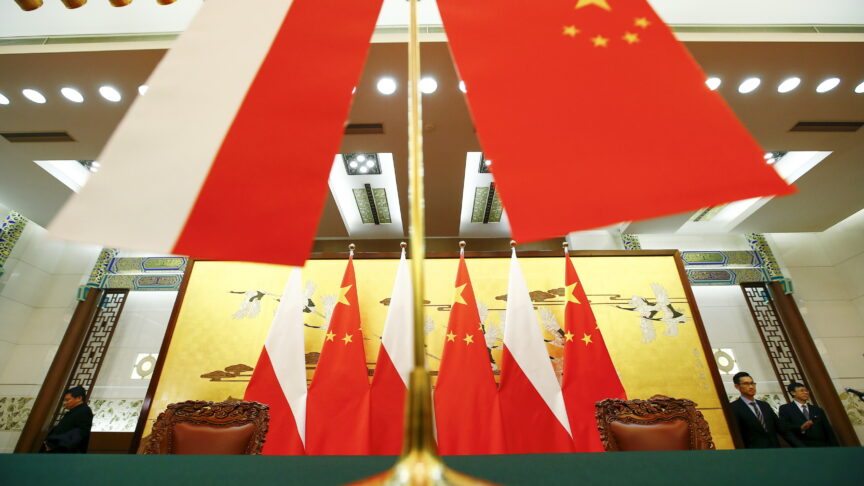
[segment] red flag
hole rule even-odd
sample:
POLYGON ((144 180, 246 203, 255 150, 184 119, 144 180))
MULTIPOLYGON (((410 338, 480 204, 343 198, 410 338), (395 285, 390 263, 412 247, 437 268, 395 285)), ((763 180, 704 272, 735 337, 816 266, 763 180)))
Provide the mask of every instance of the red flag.
POLYGON ((595 418, 595 402, 609 398, 626 399, 626 394, 609 354, 586 295, 567 251, 565 275, 565 340, 563 381, 562 386, 576 451, 581 452, 603 451, 595 418))
POLYGON ((500 393, 500 398, 506 444, 509 453, 544 453, 573 452, 573 442, 562 392, 554 372, 546 346, 541 333, 529 292, 514 249, 512 253, 505 322, 500 393))
POLYGON ((102 167, 80 194, 71 199, 49 228, 58 237, 119 247, 193 256, 198 258, 300 264, 308 257, 327 193, 327 180, 341 140, 352 97, 365 60, 382 0, 272 0, 257 2, 208 0, 150 77, 146 95, 138 97, 99 157, 102 167), (143 194, 156 194, 160 197, 128 197, 117 187, 134 187, 143 194), (225 221, 241 222, 250 231, 225 231, 225 221), (96 208, 106 219, 91 217, 96 208), (289 225, 273 223, 290 217, 289 225))
POLYGON ((457 68, 467 87, 467 97, 484 153, 489 160, 516 240, 536 240, 624 221, 651 218, 757 196, 789 194, 794 192, 763 159, 763 152, 717 93, 707 89, 703 72, 645 0, 546 0, 538 3, 518 0, 438 0, 438 4, 457 68), (538 218, 550 208, 568 208, 555 218, 538 218), (693 180, 710 181, 706 184, 691 184, 693 180))
POLYGON ((436 426, 439 449, 442 454, 500 454, 506 452, 503 436, 497 386, 492 371, 490 358, 470 278, 463 254, 461 254, 456 280, 454 302, 451 309, 434 397, 436 426))
POLYGON ((333 311, 314 376, 308 392, 307 411, 307 453, 311 455, 363 455, 369 452, 369 385, 353 262, 353 255, 349 260, 342 282, 337 303, 333 311))
POLYGON ((260 402, 269 405, 270 419, 266 440, 262 454, 299 455, 304 454, 307 391, 304 346, 304 327, 303 312, 306 302, 303 291, 300 269, 295 267, 289 276, 264 347, 244 395, 244 400, 260 402))
POLYGON ((403 249, 391 297, 375 370, 370 392, 371 413, 370 424, 370 454, 397 455, 401 452, 405 411, 405 400, 410 372, 413 366, 413 287, 404 247, 403 249))

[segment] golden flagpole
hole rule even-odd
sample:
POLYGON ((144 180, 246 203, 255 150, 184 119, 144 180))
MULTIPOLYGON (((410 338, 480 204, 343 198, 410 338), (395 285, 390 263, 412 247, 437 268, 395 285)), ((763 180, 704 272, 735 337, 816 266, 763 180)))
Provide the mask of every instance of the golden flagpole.
POLYGON ((410 0, 409 42, 408 47, 409 154, 410 246, 413 292, 414 328, 414 366, 411 372, 406 400, 403 452, 393 467, 385 472, 355 483, 365 485, 379 484, 394 485, 474 485, 493 484, 448 469, 439 456, 434 434, 431 380, 425 366, 424 308, 425 213, 421 101, 419 88, 420 70, 420 51, 417 15, 417 0, 410 0))

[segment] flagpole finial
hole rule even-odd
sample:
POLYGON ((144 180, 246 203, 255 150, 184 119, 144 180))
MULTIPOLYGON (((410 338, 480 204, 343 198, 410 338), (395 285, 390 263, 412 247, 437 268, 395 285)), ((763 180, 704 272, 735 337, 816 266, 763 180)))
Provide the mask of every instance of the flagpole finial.
POLYGON ((569 245, 565 240, 562 244, 562 246, 565 250, 568 249, 569 245))
POLYGON ((354 252, 356 247, 355 244, 351 243, 348 247, 350 252, 354 252))
POLYGON ((458 244, 460 248, 460 249, 464 249, 466 247, 466 243, 463 239, 461 242, 460 240, 458 244))
POLYGON ((511 248, 515 248, 516 244, 517 244, 515 240, 511 240, 510 242, 510 246, 511 248))
POLYGON ((407 243, 405 242, 400 242, 400 247, 401 249, 405 249, 407 247, 407 243))

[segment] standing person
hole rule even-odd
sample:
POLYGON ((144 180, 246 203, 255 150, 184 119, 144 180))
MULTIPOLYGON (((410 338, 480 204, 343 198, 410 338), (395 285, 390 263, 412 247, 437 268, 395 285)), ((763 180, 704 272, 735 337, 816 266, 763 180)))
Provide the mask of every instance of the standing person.
POLYGON ((92 425, 93 414, 88 405, 84 402, 86 395, 85 389, 79 385, 67 390, 64 395, 63 404, 67 411, 58 424, 48 434, 44 441, 40 452, 55 453, 87 453, 90 433, 92 425))
POLYGON ((777 435, 781 434, 792 445, 796 447, 803 447, 803 443, 795 436, 787 432, 774 412, 766 402, 755 399, 756 389, 756 384, 752 377, 746 372, 739 372, 733 376, 733 382, 740 395, 739 399, 732 401, 731 405, 737 425, 744 443, 745 448, 776 448, 781 446, 777 435))
POLYGON ((807 403, 810 397, 809 390, 802 383, 792 382, 787 388, 794 400, 790 403, 781 405, 779 411, 779 417, 784 427, 807 447, 823 447, 839 445, 835 434, 825 414, 824 410, 815 405, 807 403))

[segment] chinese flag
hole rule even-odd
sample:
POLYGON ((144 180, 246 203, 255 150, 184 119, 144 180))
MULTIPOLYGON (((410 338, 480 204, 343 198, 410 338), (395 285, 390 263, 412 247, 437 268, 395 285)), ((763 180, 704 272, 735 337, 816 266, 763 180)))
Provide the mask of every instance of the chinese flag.
POLYGON ((467 267, 462 253, 460 258, 456 280, 454 301, 451 309, 434 398, 435 412, 439 450, 442 454, 500 454, 506 452, 504 443, 497 387, 492 371, 489 353, 467 267))
POLYGON ((563 380, 562 385, 567 412, 573 434, 575 451, 580 452, 603 451, 595 418, 595 402, 609 398, 626 399, 626 394, 612 362, 586 295, 568 253, 567 252, 565 275, 565 340, 563 380))
POLYGON ((707 89, 701 69, 645 0, 545 0, 537 3, 518 0, 438 0, 438 4, 457 68, 467 88, 467 98, 481 144, 491 166, 516 240, 536 240, 624 221, 656 217, 752 197, 788 194, 794 192, 763 159, 763 152, 717 93, 707 89), (552 218, 542 218, 553 209, 567 208, 552 218))
POLYGON ((333 311, 314 376, 308 392, 307 411, 306 452, 311 455, 363 455, 369 452, 369 383, 367 370, 353 262, 353 258, 349 258, 336 305, 333 311))

